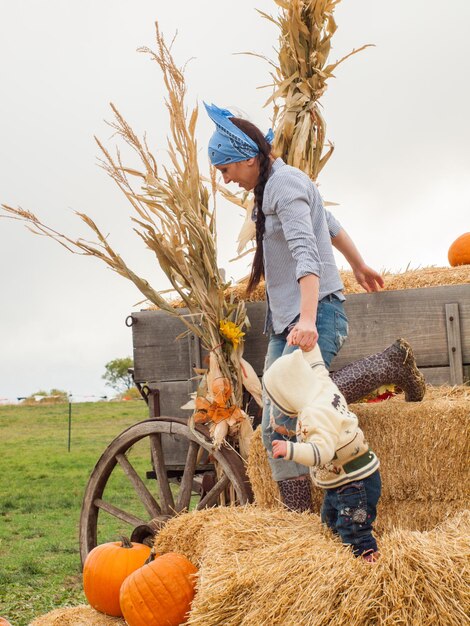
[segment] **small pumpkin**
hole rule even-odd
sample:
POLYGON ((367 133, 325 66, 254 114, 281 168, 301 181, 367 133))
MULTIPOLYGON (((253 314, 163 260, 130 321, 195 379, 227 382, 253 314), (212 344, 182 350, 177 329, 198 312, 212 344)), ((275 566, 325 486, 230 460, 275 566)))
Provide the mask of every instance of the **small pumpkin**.
POLYGON ((11 626, 10 622, 8 622, 5 618, 1 617, 0 618, 0 626, 11 626))
POLYGON ((121 588, 120 597, 122 613, 129 626, 139 626, 143 624, 155 626, 178 626, 184 622, 189 611, 195 594, 195 575, 198 570, 184 555, 176 553, 166 553, 140 568, 126 578, 121 588))
POLYGON ((448 252, 448 259, 451 266, 454 267, 461 265, 470 264, 470 232, 466 232, 455 240, 451 245, 448 252))
POLYGON ((122 616, 119 599, 120 589, 123 582, 130 574, 143 565, 149 556, 151 551, 150 547, 142 544, 131 542, 123 536, 122 541, 105 543, 97 546, 87 556, 83 570, 83 583, 85 595, 90 605, 96 610, 111 616, 122 616))

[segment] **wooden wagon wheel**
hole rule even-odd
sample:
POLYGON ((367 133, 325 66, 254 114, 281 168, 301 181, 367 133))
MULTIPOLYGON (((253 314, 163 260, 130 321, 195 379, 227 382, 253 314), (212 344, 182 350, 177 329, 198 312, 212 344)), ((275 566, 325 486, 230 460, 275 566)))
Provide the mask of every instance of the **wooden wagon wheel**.
POLYGON ((130 535, 135 529, 134 540, 142 539, 146 533, 154 531, 171 517, 190 507, 191 499, 194 495, 194 479, 201 470, 201 457, 207 458, 208 452, 217 469, 217 475, 198 496, 196 510, 219 505, 221 494, 229 490, 233 492, 239 505, 252 501, 252 491, 245 472, 244 463, 235 450, 225 447, 213 451, 207 428, 197 425, 198 438, 193 434, 184 419, 162 416, 135 424, 120 434, 107 448, 97 463, 87 484, 80 517, 80 554, 83 563, 89 551, 97 545, 99 520, 109 515, 130 525, 130 535), (165 461, 164 449, 161 436, 166 434, 183 437, 188 440, 189 445, 181 480, 178 485, 172 484, 165 461), (126 483, 135 498, 136 494, 146 514, 138 515, 131 511, 108 500, 105 489, 116 467, 127 477, 126 483), (154 467, 158 488, 158 497, 152 493, 155 481, 146 484, 133 465, 128 454, 133 446, 144 440, 148 448, 148 459, 154 467))

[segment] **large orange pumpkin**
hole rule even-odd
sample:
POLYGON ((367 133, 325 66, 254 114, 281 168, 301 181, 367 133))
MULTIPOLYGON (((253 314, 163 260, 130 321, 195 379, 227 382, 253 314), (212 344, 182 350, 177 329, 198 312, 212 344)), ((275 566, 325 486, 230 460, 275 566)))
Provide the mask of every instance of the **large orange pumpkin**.
POLYGON ((156 558, 153 562, 143 566, 128 577, 122 585, 120 596, 122 613, 129 626, 178 626, 183 623, 190 609, 195 592, 195 575, 198 570, 187 558, 180 554, 174 553, 168 553, 156 558))
POLYGON ((92 550, 86 558, 83 570, 83 582, 85 594, 90 605, 97 610, 111 616, 122 616, 119 599, 120 589, 123 582, 129 575, 144 564, 151 551, 149 547, 142 544, 130 542, 127 538, 123 538, 121 542, 112 542, 99 545, 92 550))
POLYGON ((0 626, 11 626, 10 622, 8 622, 5 618, 1 617, 0 618, 0 626))
POLYGON ((470 264, 470 232, 466 232, 455 240, 450 247, 448 253, 448 259, 451 266, 453 267, 466 264, 470 264))

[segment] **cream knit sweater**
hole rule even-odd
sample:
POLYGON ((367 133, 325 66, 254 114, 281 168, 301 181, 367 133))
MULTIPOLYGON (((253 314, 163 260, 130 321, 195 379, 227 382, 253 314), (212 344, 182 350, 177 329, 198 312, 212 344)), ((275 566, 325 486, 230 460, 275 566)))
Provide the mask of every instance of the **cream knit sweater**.
POLYGON ((372 474, 379 466, 379 460, 370 449, 362 431, 359 427, 357 416, 348 409, 345 399, 330 377, 324 365, 319 349, 317 345, 312 351, 305 353, 297 350, 276 360, 266 372, 263 377, 264 388, 271 401, 285 414, 297 419, 297 443, 287 442, 287 454, 285 458, 311 467, 312 478, 317 485, 324 488, 331 488, 362 479, 372 474))

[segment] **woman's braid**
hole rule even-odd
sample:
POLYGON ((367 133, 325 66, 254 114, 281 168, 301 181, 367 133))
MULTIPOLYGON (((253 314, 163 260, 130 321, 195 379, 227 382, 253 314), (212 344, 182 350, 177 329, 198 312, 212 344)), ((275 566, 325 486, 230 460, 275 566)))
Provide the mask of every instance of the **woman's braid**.
POLYGON ((265 231, 265 215, 262 209, 265 186, 269 177, 271 165, 270 155, 260 151, 259 155, 260 171, 257 183, 254 190, 256 213, 256 249, 251 272, 247 288, 248 294, 256 287, 264 276, 264 266, 263 239, 265 231))
POLYGON ((259 175, 254 190, 256 217, 256 250, 246 291, 249 295, 264 276, 264 267, 263 240, 265 229, 265 216, 262 209, 263 203, 264 190, 270 174, 271 168, 271 146, 266 140, 263 134, 254 124, 240 118, 231 118, 231 121, 255 142, 260 150, 257 156, 259 163, 259 175))

